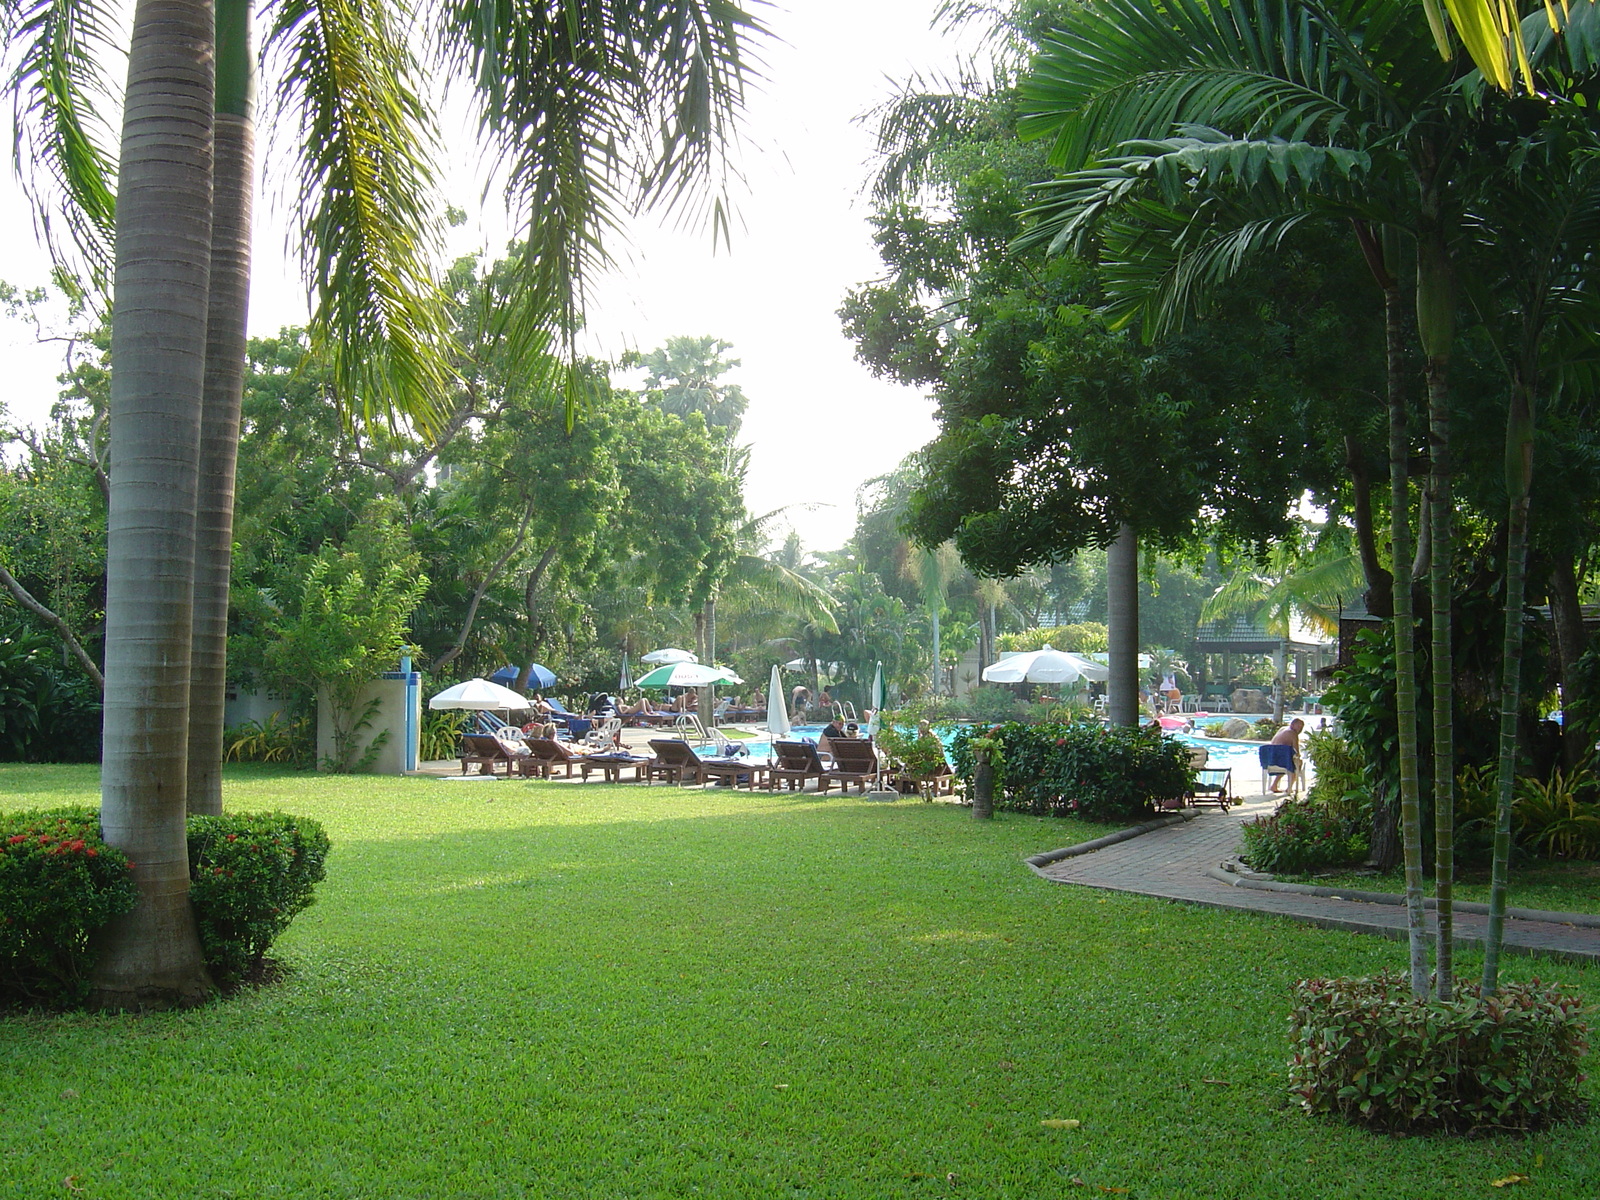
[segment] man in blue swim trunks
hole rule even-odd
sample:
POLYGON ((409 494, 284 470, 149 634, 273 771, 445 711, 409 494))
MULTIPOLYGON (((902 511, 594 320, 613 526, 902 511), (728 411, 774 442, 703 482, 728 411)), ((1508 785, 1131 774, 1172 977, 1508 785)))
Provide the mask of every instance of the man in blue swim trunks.
MULTIPOLYGON (((1296 717, 1261 748, 1260 756, 1263 767, 1274 766, 1284 767, 1291 775, 1299 772, 1301 763, 1299 745, 1299 738, 1305 727, 1305 721, 1296 717), (1285 747, 1285 750, 1275 750, 1274 747, 1285 747)), ((1275 774, 1270 789, 1273 793, 1281 792, 1284 775, 1275 774)))

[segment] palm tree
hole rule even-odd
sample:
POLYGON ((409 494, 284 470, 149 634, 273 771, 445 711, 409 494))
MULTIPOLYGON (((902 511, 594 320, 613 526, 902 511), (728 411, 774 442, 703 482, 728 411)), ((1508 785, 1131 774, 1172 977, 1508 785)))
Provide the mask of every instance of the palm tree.
MULTIPOLYGON (((184 831, 200 426, 212 263, 214 84, 212 5, 205 0, 139 0, 134 13, 116 209, 111 426, 114 452, 108 527, 107 687, 102 819, 109 839, 130 852, 142 903, 110 931, 97 982, 98 1002, 118 1006, 186 1002, 208 990, 188 903, 184 831)), ((615 212, 634 200, 686 203, 716 168, 740 108, 744 44, 758 28, 742 10, 711 1, 557 3, 518 11, 464 1, 439 7, 432 39, 444 64, 471 79, 513 199, 528 224, 517 313, 508 326, 530 348, 575 337, 588 278, 600 265, 615 212)), ((313 326, 332 353, 344 397, 367 413, 398 412, 426 428, 448 380, 442 302, 429 270, 434 209, 426 114, 408 46, 381 4, 319 5, 313 0, 279 0, 269 44, 288 58, 284 97, 302 104, 303 240, 319 302, 313 326)), ((68 21, 50 0, 11 0, 1 12, 34 46, 68 46, 77 77, 49 70, 59 57, 41 52, 11 82, 21 109, 48 117, 65 178, 91 214, 106 171, 83 132, 81 35, 103 14, 91 4, 71 5, 68 21)), ((714 221, 727 217, 720 194, 710 207, 714 221)))
POLYGON ((196 480, 211 244, 212 130, 212 12, 206 0, 139 0, 134 16, 118 185, 110 417, 113 453, 108 514, 105 703, 101 817, 105 836, 132 858, 139 904, 105 929, 96 977, 96 1003, 116 1008, 195 1003, 210 990, 188 897, 188 859, 184 824, 196 480))
MULTIPOLYGON (((1229 276, 1250 253, 1269 249, 1312 215, 1350 219, 1385 299, 1389 327, 1391 504, 1401 794, 1413 989, 1425 995, 1428 983, 1422 884, 1410 577, 1410 445, 1400 371, 1403 326, 1392 240, 1371 226, 1407 230, 1418 243, 1417 319, 1426 361, 1434 455, 1428 490, 1436 502, 1434 526, 1435 670, 1450 672, 1447 378, 1455 303, 1450 247, 1460 203, 1449 187, 1462 160, 1462 107, 1452 85, 1459 71, 1433 56, 1421 26, 1393 0, 1352 0, 1332 5, 1247 3, 1224 8, 1183 0, 1159 9, 1115 0, 1069 13, 1024 84, 1023 132, 1054 137, 1057 160, 1069 170, 1034 211, 1036 225, 1019 243, 1066 249, 1109 213, 1129 213, 1125 233, 1148 238, 1151 222, 1185 240, 1171 267, 1134 307, 1180 311, 1206 283, 1229 276), (1198 203, 1199 223, 1159 215, 1192 208, 1198 203), (1117 155, 1086 167, 1100 153, 1117 155)), ((1449 996, 1451 949, 1449 879, 1439 883, 1440 993, 1449 996)), ((1452 768, 1435 772, 1440 829, 1452 829, 1452 768)), ((1450 688, 1436 688, 1435 726, 1450 724, 1450 688)))
POLYGON ((249 0, 216 0, 217 75, 214 126, 213 209, 204 392, 196 506, 196 551, 186 802, 189 813, 220 814, 222 810, 221 771, 226 688, 228 607, 233 539, 234 486, 244 381, 251 257, 255 75, 249 0))

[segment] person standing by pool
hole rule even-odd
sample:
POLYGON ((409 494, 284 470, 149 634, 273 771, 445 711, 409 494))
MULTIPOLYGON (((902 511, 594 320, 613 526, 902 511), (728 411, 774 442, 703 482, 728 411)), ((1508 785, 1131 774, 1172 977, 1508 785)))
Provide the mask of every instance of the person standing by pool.
POLYGON ((796 685, 793 689, 791 695, 791 712, 795 719, 800 719, 810 702, 810 690, 803 685, 796 685))

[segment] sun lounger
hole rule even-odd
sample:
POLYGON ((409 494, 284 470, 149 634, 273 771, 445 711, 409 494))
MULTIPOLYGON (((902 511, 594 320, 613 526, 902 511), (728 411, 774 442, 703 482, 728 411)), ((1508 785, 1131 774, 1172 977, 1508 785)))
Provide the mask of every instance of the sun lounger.
POLYGON ((480 765, 480 773, 487 775, 497 774, 497 766, 504 764, 508 778, 528 755, 527 748, 517 746, 508 739, 490 734, 463 734, 461 755, 462 775, 469 774, 470 765, 480 765))
POLYGON ((819 783, 819 790, 826 790, 824 783, 828 769, 818 755, 817 747, 810 742, 798 741, 774 741, 771 746, 779 762, 769 771, 767 786, 769 791, 781 784, 790 790, 803 790, 807 780, 816 779, 819 783))
POLYGON ((526 741, 531 757, 524 769, 525 774, 537 774, 542 778, 550 778, 559 767, 565 777, 571 778, 575 769, 584 768, 589 756, 574 751, 565 744, 551 738, 531 738, 526 741))
POLYGON ((655 756, 647 765, 645 775, 647 782, 660 778, 674 784, 702 782, 704 775, 701 762, 691 745, 686 741, 674 739, 650 739, 649 745, 655 756))
POLYGON ((832 783, 837 782, 843 791, 853 782, 863 794, 869 781, 875 790, 880 784, 881 768, 874 745, 870 739, 852 738, 829 739, 833 763, 824 774, 820 789, 825 792, 832 783))
POLYGON ((1194 780, 1186 797, 1176 805, 1163 805, 1163 807, 1180 807, 1186 804, 1197 806, 1201 803, 1216 803, 1225 812, 1233 802, 1231 790, 1231 768, 1208 768, 1209 752, 1203 745, 1190 749, 1190 768, 1194 775, 1194 780))

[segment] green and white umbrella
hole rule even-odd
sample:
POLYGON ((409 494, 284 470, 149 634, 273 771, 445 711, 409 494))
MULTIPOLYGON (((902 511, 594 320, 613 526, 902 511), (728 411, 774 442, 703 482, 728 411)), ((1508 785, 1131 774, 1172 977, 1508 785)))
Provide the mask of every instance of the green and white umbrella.
POLYGON ((886 702, 886 691, 882 663, 878 660, 870 695, 870 704, 872 715, 867 726, 868 736, 874 736, 881 726, 881 714, 886 702))
POLYGON ((726 668, 689 662, 662 665, 636 680, 634 686, 641 688, 698 687, 725 684, 739 684, 744 682, 740 676, 726 668))

